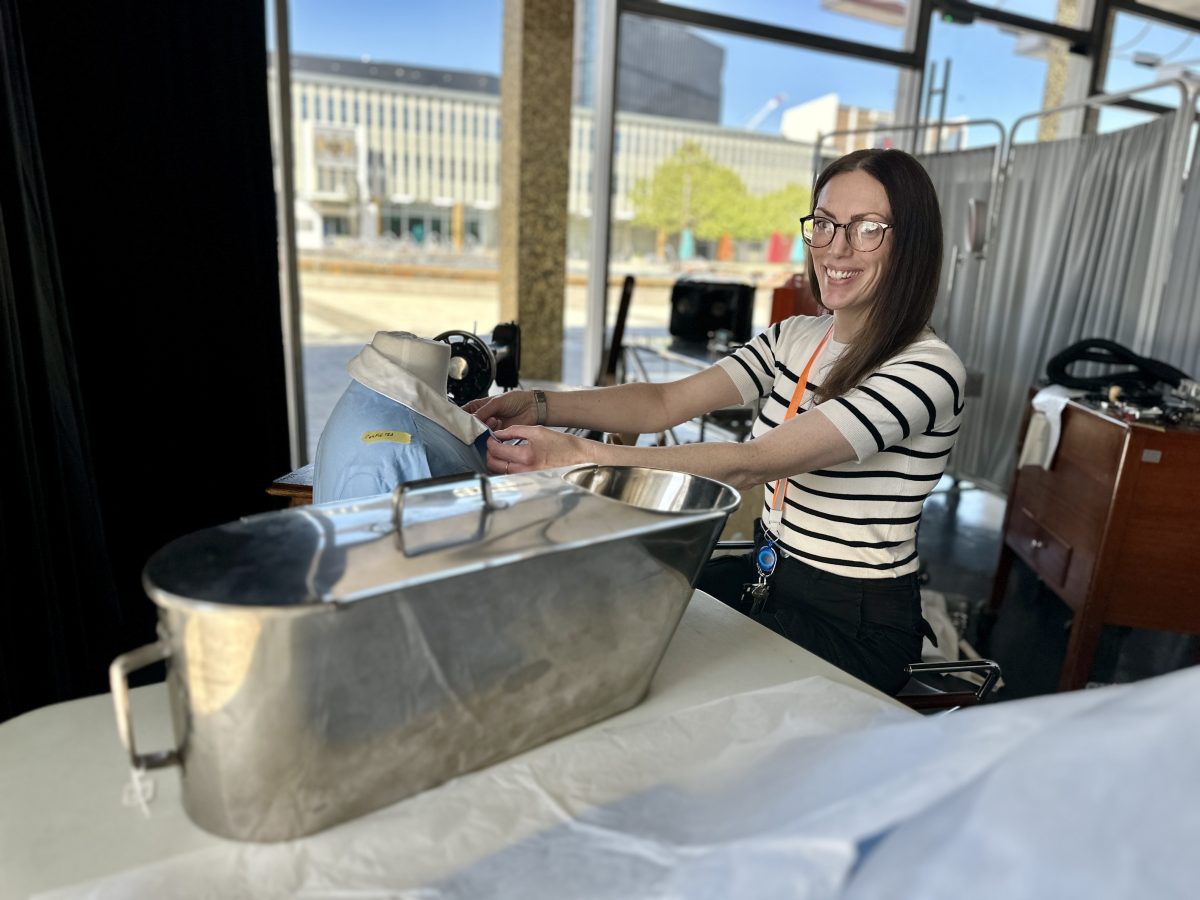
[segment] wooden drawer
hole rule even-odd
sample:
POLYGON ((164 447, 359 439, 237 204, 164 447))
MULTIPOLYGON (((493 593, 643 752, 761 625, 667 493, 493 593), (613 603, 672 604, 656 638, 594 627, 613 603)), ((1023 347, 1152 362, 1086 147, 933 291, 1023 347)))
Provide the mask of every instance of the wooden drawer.
POLYGON ((1008 543, 1039 575, 1050 586, 1061 590, 1065 585, 1072 550, 1071 545, 1036 520, 1027 508, 1020 507, 1013 512, 1006 537, 1008 543))

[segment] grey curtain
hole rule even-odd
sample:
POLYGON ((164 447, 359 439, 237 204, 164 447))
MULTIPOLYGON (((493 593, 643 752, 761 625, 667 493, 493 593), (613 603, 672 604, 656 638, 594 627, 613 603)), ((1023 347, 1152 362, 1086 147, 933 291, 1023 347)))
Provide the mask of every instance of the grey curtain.
POLYGON ((974 300, 984 259, 969 252, 965 243, 968 219, 968 200, 975 199, 987 202, 991 193, 995 147, 983 147, 966 151, 932 154, 918 157, 929 174, 937 191, 941 210, 945 246, 938 300, 931 324, 940 337, 961 353, 971 334, 976 311, 974 300))
POLYGON ((1174 114, 1141 126, 1114 133, 1015 147, 1003 192, 998 226, 979 293, 971 335, 958 349, 966 365, 984 373, 982 396, 969 405, 955 452, 955 467, 959 476, 1005 490, 1013 467, 1019 426, 1031 385, 1043 374, 1047 358, 1081 338, 1102 337, 1131 346, 1143 290, 1151 241, 1158 217, 1159 186, 1174 114))
POLYGON ((1179 224, 1176 231, 1162 304, 1148 355, 1177 367, 1195 379, 1200 378, 1200 172, 1197 168, 1197 154, 1200 150, 1200 140, 1192 155, 1192 169, 1184 190, 1179 224))

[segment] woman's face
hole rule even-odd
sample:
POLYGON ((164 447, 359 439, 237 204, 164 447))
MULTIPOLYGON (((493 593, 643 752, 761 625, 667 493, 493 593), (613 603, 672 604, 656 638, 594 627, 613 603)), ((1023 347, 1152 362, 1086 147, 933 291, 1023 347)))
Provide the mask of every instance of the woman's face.
MULTIPOLYGON (((846 228, 838 228, 831 243, 824 247, 810 249, 821 292, 821 303, 842 319, 859 321, 877 284, 881 280, 890 252, 892 235, 885 232, 881 246, 871 251, 856 250, 849 244, 846 228)), ((877 180, 862 170, 855 170, 832 177, 818 197, 813 213, 842 225, 863 219, 891 224, 891 210, 885 190, 877 180)))

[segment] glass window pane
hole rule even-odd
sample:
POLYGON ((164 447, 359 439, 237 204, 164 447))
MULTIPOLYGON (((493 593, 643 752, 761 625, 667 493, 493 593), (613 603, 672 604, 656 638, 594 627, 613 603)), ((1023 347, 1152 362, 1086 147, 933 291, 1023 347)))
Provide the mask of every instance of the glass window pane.
POLYGON ((1080 3, 1061 3, 1057 0, 972 0, 977 4, 1013 14, 1071 27, 1083 27, 1079 13, 1080 3))
MULTIPOLYGON (((1200 74, 1200 32, 1118 11, 1115 18, 1112 41, 1104 82, 1104 91, 1110 93, 1124 91, 1189 72, 1194 75, 1200 74)), ((1166 88, 1138 95, 1138 99, 1176 107, 1181 99, 1178 89, 1166 88)))
POLYGON ((424 7, 417 17, 406 4, 381 5, 360 0, 293 0, 291 18, 295 207, 303 336, 309 458, 329 413, 349 381, 344 364, 379 330, 405 330, 428 338, 449 330, 477 330, 487 339, 499 316, 496 245, 499 192, 499 83, 502 36, 502 0, 460 0, 455 4, 424 7), (455 124, 450 138, 451 122, 472 122, 470 132, 455 124))
POLYGON ((1115 107, 1101 107, 1098 112, 1098 119, 1097 130, 1101 133, 1107 133, 1147 123, 1155 119, 1157 115, 1140 111, 1115 107))
MULTIPOLYGON (((943 99, 941 89, 945 85, 945 121, 988 118, 998 120, 1009 130, 1016 119, 1029 113, 1062 105, 1070 56, 1067 43, 1059 39, 981 21, 967 25, 947 23, 935 15, 931 27, 928 59, 934 76, 927 79, 923 112, 928 110, 935 121, 939 117, 943 99)), ((995 128, 968 128, 967 147, 996 143, 995 128)), ((1053 121, 1039 123, 1037 137, 1052 140, 1056 135, 1053 121)), ((1033 124, 1021 128, 1019 139, 1033 140, 1033 124)))
MULTIPOLYGON (((664 42, 663 27, 680 31, 671 40, 701 42, 721 58, 706 84, 684 83, 669 66, 670 54, 653 54, 659 65, 647 74, 646 45, 623 42, 619 67, 641 67, 640 77, 620 77, 613 168, 608 329, 611 333, 624 274, 638 277, 626 328, 626 342, 669 340, 672 286, 684 275, 701 274, 753 286, 752 331, 768 324, 773 290, 803 267, 804 244, 798 239, 799 217, 808 213, 817 136, 854 128, 877 128, 884 136, 893 122, 900 71, 892 66, 825 54, 634 15, 624 15, 621 34, 655 34, 664 42), (716 116, 688 103, 698 89, 720 98, 716 116)), ((571 209, 573 225, 584 239, 590 223, 590 143, 582 140, 572 148, 571 209)), ((582 301, 572 304, 568 295, 568 339, 582 340, 582 301)), ((824 155, 836 155, 860 145, 849 137, 825 142, 824 155)), ((586 135, 590 128, 590 110, 576 109, 575 135, 586 135)), ((648 377, 659 378, 676 371, 645 361, 648 377)), ((591 381, 596 375, 571 370, 567 356, 564 378, 591 381)), ((572 240, 572 263, 586 248, 572 240)))
POLYGON ((842 39, 890 49, 901 49, 903 45, 904 25, 909 0, 674 0, 676 5, 777 26, 837 37, 842 39))

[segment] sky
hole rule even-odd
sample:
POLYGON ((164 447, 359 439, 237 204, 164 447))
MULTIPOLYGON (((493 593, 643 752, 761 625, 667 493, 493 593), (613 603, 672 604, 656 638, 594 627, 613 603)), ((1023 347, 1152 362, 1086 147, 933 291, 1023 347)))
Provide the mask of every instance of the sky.
MULTIPOLYGON (((459 0, 437 5, 409 0, 291 0, 291 42, 293 52, 340 56, 500 74, 503 0, 459 0)), ((760 122, 759 131, 778 133, 782 108, 835 92, 842 103, 880 109, 894 109, 897 78, 893 67, 708 31, 698 33, 725 48, 722 125, 744 127, 774 96, 785 95, 784 103, 760 122)), ((946 117, 997 118, 1009 127, 1017 117, 1041 108, 1046 65, 1036 41, 1018 41, 1018 36, 991 24, 957 25, 934 21, 930 36, 929 60, 935 71, 933 82, 940 85, 949 68, 946 117)), ((901 29, 822 9, 819 0, 675 0, 680 3, 894 49, 901 47, 901 29)), ((1134 65, 1136 53, 1172 54, 1168 62, 1200 58, 1200 41, 1189 43, 1187 32, 1119 13, 1110 83, 1120 89, 1154 81, 1154 69, 1134 65)), ((1012 12, 1050 16, 1055 0, 981 0, 1012 12)))

